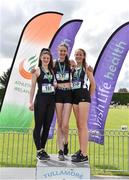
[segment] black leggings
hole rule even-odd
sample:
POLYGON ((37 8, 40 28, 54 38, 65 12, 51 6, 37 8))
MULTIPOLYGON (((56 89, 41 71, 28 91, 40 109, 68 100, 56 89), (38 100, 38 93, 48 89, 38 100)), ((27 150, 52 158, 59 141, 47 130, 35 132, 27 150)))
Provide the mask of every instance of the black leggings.
POLYGON ((52 94, 37 94, 36 97, 34 105, 34 109, 35 125, 33 133, 33 136, 37 151, 38 150, 42 149, 40 148, 45 148, 45 147, 47 140, 49 132, 50 127, 52 122, 55 109, 55 96, 52 94))

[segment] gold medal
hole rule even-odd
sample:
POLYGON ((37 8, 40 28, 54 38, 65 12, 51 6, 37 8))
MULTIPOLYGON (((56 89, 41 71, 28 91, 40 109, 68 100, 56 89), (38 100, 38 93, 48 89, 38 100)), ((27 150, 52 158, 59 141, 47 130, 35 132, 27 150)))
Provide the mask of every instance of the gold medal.
POLYGON ((64 81, 64 75, 62 73, 61 80, 64 81))
POLYGON ((59 61, 58 62, 60 71, 61 81, 64 81, 65 77, 65 63, 62 67, 59 61))

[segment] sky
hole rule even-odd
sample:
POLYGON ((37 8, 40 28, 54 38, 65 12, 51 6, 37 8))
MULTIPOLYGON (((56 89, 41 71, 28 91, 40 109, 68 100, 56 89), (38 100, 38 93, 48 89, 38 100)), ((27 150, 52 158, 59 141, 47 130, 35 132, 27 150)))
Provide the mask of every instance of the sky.
MULTIPOLYGON (((88 64, 94 67, 96 63, 98 57, 104 45, 113 32, 120 26, 129 20, 129 0, 21 0, 0 0, 0 75, 2 75, 11 65, 20 36, 23 28, 28 21, 34 16, 42 12, 51 11, 56 11, 64 14, 61 23, 62 24, 72 19, 82 19, 83 23, 76 37, 75 43, 73 49, 70 59, 74 59, 74 51, 78 48, 82 48, 86 50, 87 54, 87 60, 88 64)), ((116 86, 115 91, 118 91, 119 88, 127 88, 129 91, 129 52, 125 60, 120 73, 116 86)))

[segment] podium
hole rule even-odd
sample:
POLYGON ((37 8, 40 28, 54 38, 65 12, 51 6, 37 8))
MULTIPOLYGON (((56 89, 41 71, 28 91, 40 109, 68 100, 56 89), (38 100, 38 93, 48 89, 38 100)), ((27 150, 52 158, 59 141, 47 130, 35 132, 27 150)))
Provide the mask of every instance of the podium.
POLYGON ((77 179, 90 180, 90 169, 89 164, 88 162, 76 163, 72 163, 71 160, 71 156, 69 156, 65 157, 65 161, 59 161, 57 155, 51 155, 51 159, 45 162, 38 161, 37 163, 36 170, 36 175, 35 173, 36 178, 34 179, 39 180, 49 179, 58 180, 66 180, 77 179))

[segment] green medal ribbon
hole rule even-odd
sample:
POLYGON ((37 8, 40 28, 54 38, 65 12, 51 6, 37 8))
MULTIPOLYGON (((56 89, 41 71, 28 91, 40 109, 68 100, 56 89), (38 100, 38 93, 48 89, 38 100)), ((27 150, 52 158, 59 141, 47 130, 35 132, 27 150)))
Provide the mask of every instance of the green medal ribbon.
POLYGON ((62 76, 62 80, 64 80, 65 70, 65 64, 63 65, 63 69, 62 67, 59 61, 58 61, 60 72, 62 76))
POLYGON ((47 74, 46 70, 42 67, 41 67, 43 71, 47 77, 48 80, 50 84, 51 81, 51 74, 49 70, 47 74))
POLYGON ((82 70, 82 66, 80 69, 76 70, 76 75, 77 81, 79 81, 82 70))

